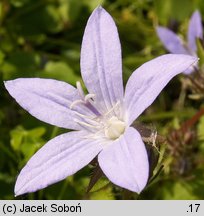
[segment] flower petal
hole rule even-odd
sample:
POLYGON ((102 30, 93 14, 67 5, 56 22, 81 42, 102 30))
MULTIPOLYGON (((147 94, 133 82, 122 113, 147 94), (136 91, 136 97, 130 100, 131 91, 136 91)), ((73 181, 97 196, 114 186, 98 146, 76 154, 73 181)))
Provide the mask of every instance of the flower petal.
POLYGON ((161 41, 165 47, 168 51, 174 54, 190 54, 186 47, 184 45, 183 41, 172 31, 167 28, 158 26, 160 27, 158 27, 156 28, 157 34, 159 37, 161 41))
POLYGON ((82 168, 86 165, 99 153, 102 148, 102 143, 99 143, 99 140, 95 139, 91 139, 85 138, 86 134, 81 132, 70 132, 59 136, 51 140, 46 144, 33 156, 22 170, 19 175, 15 187, 15 194, 19 195, 30 192, 33 192, 46 187, 51 184, 55 183, 66 178, 68 176, 73 174, 82 168))
POLYGON ((102 7, 98 7, 92 14, 89 19, 84 33, 81 51, 81 70, 82 76, 89 93, 92 93, 96 95, 95 99, 101 108, 106 111, 110 109, 118 101, 122 100, 123 96, 122 70, 121 59, 121 49, 117 29, 114 22, 112 18, 102 7))
POLYGON ((127 83, 125 93, 125 103, 127 114, 127 120, 129 125, 151 104, 170 80, 176 75, 183 71, 184 71, 195 63, 196 63, 198 59, 189 55, 175 54, 168 54, 156 58, 144 64, 133 72, 127 83))
POLYGON ((102 151, 98 156, 99 164, 104 173, 109 179, 111 181, 115 184, 119 186, 135 192, 140 193, 146 185, 147 183, 149 172, 149 165, 147 153, 143 142, 140 135, 134 128, 130 127, 126 131, 121 137, 109 146, 102 151))
POLYGON ((196 42, 196 38, 204 39, 203 38, 203 34, 202 19, 200 14, 199 11, 195 11, 191 17, 189 24, 188 33, 188 45, 192 50, 192 51, 196 52, 197 48, 196 42))
MULTIPOLYGON (((73 101, 80 99, 78 93, 78 92, 75 88, 68 84, 60 81, 50 79, 30 78, 21 78, 23 79, 18 79, 10 81, 5 81, 5 86, 8 91, 22 107, 28 111, 32 115, 41 120, 50 124, 65 128, 74 129, 78 130, 82 127, 73 120, 74 118, 78 118, 73 110, 70 109, 70 106, 73 101)), ((81 113, 86 113, 88 112, 84 107, 80 108, 79 106, 77 111, 81 113)))

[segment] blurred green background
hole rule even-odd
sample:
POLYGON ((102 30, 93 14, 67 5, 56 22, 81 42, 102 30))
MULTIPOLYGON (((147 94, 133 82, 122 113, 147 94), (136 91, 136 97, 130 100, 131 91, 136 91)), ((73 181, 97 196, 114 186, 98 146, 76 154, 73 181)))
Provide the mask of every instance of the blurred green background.
MULTIPOLYGON (((81 43, 85 26, 88 18, 95 7, 102 5, 113 17, 117 25, 122 46, 124 84, 135 68, 147 61, 162 54, 166 53, 155 32, 155 26, 158 24, 172 28, 185 38, 189 19, 195 9, 199 9, 204 19, 204 2, 200 0, 111 0, 14 0, 0 0, 0 7, 0 199, 14 199, 14 187, 16 178, 21 169, 33 154, 50 139, 66 131, 46 124, 34 118, 21 108, 4 89, 3 81, 23 77, 33 77, 52 78, 65 81, 75 85, 76 81, 80 79, 80 67, 79 63, 81 43)), ((162 163, 164 166, 161 172, 139 197, 135 194, 117 187, 110 183, 106 178, 102 178, 90 192, 86 194, 86 190, 93 169, 88 166, 65 180, 38 192, 15 198, 19 199, 204 199, 204 120, 202 116, 190 130, 193 134, 190 141, 184 144, 177 140, 172 140, 163 144, 167 150, 164 154, 162 163), (172 149, 178 151, 174 145, 177 141, 180 149, 176 157, 172 153, 172 149)), ((157 128, 157 132, 164 137, 180 127, 183 122, 190 118, 203 106, 202 101, 193 101, 187 98, 181 103, 182 93, 181 80, 185 75, 180 75, 170 82, 151 107, 147 109, 139 120, 148 125, 152 124, 157 128)))

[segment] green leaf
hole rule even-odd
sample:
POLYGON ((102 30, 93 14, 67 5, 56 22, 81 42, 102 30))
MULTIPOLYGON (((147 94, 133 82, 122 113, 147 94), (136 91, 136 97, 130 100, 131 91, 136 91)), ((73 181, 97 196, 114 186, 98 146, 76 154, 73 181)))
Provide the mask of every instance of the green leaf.
POLYGON ((44 135, 46 131, 44 127, 39 127, 28 131, 28 136, 38 138, 42 137, 42 135, 44 135))
POLYGON ((196 40, 197 48, 197 52, 199 59, 199 64, 202 69, 204 66, 204 48, 201 41, 198 39, 196 40))
POLYGON ((183 181, 175 181, 177 182, 172 181, 167 184, 164 185, 163 190, 163 199, 172 200, 191 200, 198 199, 198 198, 193 192, 193 190, 191 186, 183 181))
POLYGON ((102 190, 103 190, 103 188, 107 186, 109 183, 110 185, 110 181, 105 177, 101 177, 95 184, 90 191, 91 192, 96 192, 102 190))
POLYGON ((104 2, 104 0, 84 0, 84 3, 89 7, 90 11, 94 11, 93 10, 100 5, 102 5, 104 2))
POLYGON ((10 2, 13 6, 18 7, 22 7, 23 6, 31 0, 10 0, 10 2))
POLYGON ((199 148, 203 153, 204 151, 204 116, 200 118, 197 128, 197 132, 199 143, 199 148))
POLYGON ((199 123, 197 128, 197 132, 198 134, 199 140, 203 140, 204 142, 204 116, 200 118, 199 123))
POLYGON ((23 154, 25 161, 27 161, 44 143, 42 136, 46 133, 45 128, 41 127, 36 128, 31 130, 27 130, 25 129, 21 126, 18 126, 10 132, 11 140, 11 145, 13 149, 14 150, 23 154))
POLYGON ((49 61, 45 66, 45 67, 44 71, 40 74, 40 77, 46 78, 50 78, 64 81, 69 83, 70 84, 75 85, 77 80, 81 80, 81 78, 74 73, 72 69, 67 63, 60 61, 59 62, 49 61))
POLYGON ((11 139, 10 143, 11 141, 11 145, 13 149, 13 150, 18 151, 20 150, 20 146, 21 146, 24 135, 24 129, 20 126, 10 132, 11 139))
POLYGON ((104 187, 99 190, 95 192, 90 193, 89 196, 90 194, 90 199, 97 200, 110 200, 114 199, 114 194, 112 190, 112 186, 110 185, 106 185, 108 186, 104 187))
POLYGON ((11 54, 3 64, 2 63, 1 69, 3 73, 3 79, 6 80, 22 77, 33 77, 37 76, 35 74, 38 69, 40 62, 39 54, 38 56, 36 53, 26 52, 19 52, 19 51, 11 54))
POLYGON ((0 63, 1 65, 4 61, 5 56, 4 51, 3 53, 0 49, 0 63))
POLYGON ((156 4, 154 4, 156 11, 157 14, 162 24, 165 25, 172 19, 175 19, 179 21, 183 21, 185 19, 189 17, 189 19, 192 12, 193 12, 193 8, 195 8, 195 4, 194 1, 190 0, 179 0, 181 1, 175 0, 165 0, 165 4, 163 0, 155 0, 154 3, 156 4))

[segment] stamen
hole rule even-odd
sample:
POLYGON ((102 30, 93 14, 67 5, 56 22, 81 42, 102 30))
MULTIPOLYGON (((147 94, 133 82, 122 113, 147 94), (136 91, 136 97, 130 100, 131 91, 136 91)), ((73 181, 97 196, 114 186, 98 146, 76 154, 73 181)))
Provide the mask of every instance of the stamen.
POLYGON ((77 89, 81 98, 82 99, 77 100, 71 103, 73 104, 70 105, 70 109, 72 109, 75 105, 79 104, 83 104, 85 106, 97 116, 101 116, 101 114, 94 106, 91 102, 94 102, 89 99, 93 99, 95 96, 95 94, 90 94, 92 93, 85 95, 80 82, 78 80, 76 83, 77 89))
POLYGON ((83 100, 79 99, 80 100, 77 100, 71 103, 70 108, 71 109, 73 109, 73 107, 79 104, 84 103, 83 100))
POLYGON ((90 139, 96 139, 101 138, 108 139, 103 135, 103 130, 105 129, 102 129, 97 132, 93 134, 93 133, 82 137, 84 138, 87 139, 85 138, 90 139), (100 134, 101 132, 102 134, 100 134))
POLYGON ((95 117, 89 116, 84 115, 76 111, 74 111, 75 114, 83 118, 88 118, 86 119, 94 120, 95 117))
POLYGON ((120 103, 120 101, 118 101, 108 112, 103 115, 106 116, 111 113, 111 112, 115 110, 115 109, 120 103))
POLYGON ((88 102, 89 100, 94 98, 95 96, 95 94, 87 94, 84 99, 85 99, 85 102, 88 102))
POLYGON ((97 124, 101 124, 101 121, 99 121, 98 117, 87 116, 77 112, 78 111, 74 111, 74 113, 80 117, 89 121, 88 124, 90 121, 90 124, 96 125, 97 124))
MULTIPOLYGON (((95 94, 90 93, 90 94, 85 95, 81 85, 80 82, 77 81, 76 85, 80 99, 77 100, 71 103, 70 108, 71 110, 75 106, 79 104, 84 106, 95 115, 89 114, 88 115, 78 112, 80 111, 74 110, 75 115, 81 118, 77 119, 74 119, 75 122, 85 128, 90 132, 90 137, 88 134, 87 138, 93 138, 93 139, 100 136, 106 139, 110 139, 114 140, 120 137, 120 135, 124 133, 125 129, 125 123, 122 119, 121 114, 122 110, 120 108, 121 101, 116 102, 104 115, 99 112, 94 100, 95 94)), ((97 105, 99 106, 100 102, 101 101, 99 101, 97 105)))
POLYGON ((83 136, 84 139, 96 139, 101 138, 101 136, 97 136, 96 134, 89 134, 91 135, 83 136))
POLYGON ((97 126, 92 125, 85 122, 79 121, 78 119, 74 119, 75 122, 82 125, 83 126, 85 126, 96 129, 100 129, 100 126, 99 125, 97 126))
POLYGON ((84 105, 91 110, 96 116, 101 116, 101 113, 89 102, 88 102, 84 105))
POLYGON ((77 80, 76 85, 78 90, 81 97, 84 98, 85 97, 83 89, 80 82, 78 81, 77 80))

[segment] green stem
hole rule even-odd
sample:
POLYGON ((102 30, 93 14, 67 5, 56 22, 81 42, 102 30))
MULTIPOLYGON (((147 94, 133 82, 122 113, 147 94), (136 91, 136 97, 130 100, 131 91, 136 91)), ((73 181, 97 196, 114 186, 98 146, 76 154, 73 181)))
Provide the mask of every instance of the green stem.
POLYGON ((140 119, 142 121, 148 121, 146 122, 150 121, 159 120, 170 119, 178 116, 180 118, 186 118, 190 116, 191 118, 195 113, 195 111, 193 110, 185 110, 187 111, 181 110, 183 111, 179 111, 165 112, 161 112, 157 114, 145 115, 141 116, 140 119))

